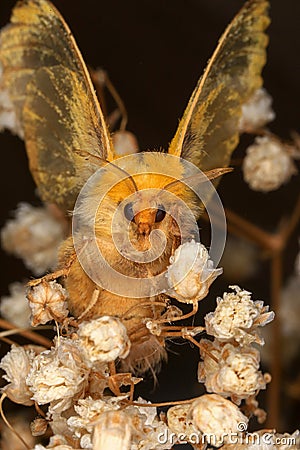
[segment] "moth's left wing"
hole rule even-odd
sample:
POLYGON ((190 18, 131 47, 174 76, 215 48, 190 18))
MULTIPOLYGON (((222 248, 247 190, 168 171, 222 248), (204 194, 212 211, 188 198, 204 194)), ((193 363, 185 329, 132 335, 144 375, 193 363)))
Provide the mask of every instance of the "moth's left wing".
POLYGON ((24 136, 31 171, 39 190, 42 199, 56 204, 63 209, 72 209, 78 192, 88 177, 97 167, 87 158, 82 156, 83 152, 92 154, 101 160, 113 160, 114 155, 109 134, 86 67, 71 32, 56 8, 48 0, 20 0, 14 8, 10 23, 0 32, 0 64, 2 71, 0 82, 0 94, 5 97, 4 105, 14 114, 13 123, 19 133, 24 136))
POLYGON ((168 153, 187 159, 204 171, 217 168, 226 167, 229 163, 232 151, 236 148, 239 137, 239 122, 242 106, 249 98, 262 85, 261 71, 265 63, 268 38, 264 32, 269 23, 268 10, 268 0, 248 0, 227 28, 222 36, 216 49, 196 87, 191 97, 178 128, 169 148, 168 153))

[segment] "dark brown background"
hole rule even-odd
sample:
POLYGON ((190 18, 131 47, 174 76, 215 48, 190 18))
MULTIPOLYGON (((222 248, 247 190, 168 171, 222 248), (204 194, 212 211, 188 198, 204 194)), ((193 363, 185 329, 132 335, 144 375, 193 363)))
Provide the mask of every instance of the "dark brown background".
MULTIPOLYGON (((129 115, 129 129, 137 135, 142 149, 166 147, 175 132, 177 124, 195 84, 225 27, 244 2, 237 0, 119 0, 106 2, 93 0, 78 1, 70 0, 56 0, 55 3, 72 29, 86 62, 94 67, 100 66, 106 69, 126 104, 129 115)), ((271 127, 274 132, 287 139, 292 129, 300 130, 299 109, 300 93, 300 0, 272 0, 272 24, 269 29, 270 41, 268 52, 268 63, 264 71, 265 86, 274 98, 274 106, 277 116, 271 127)), ((243 216, 270 230, 274 229, 280 218, 291 210, 299 191, 299 176, 278 191, 265 195, 252 192, 242 183, 240 170, 222 180, 220 194, 225 205, 235 209, 243 216)), ((11 210, 21 201, 38 202, 34 195, 34 187, 28 169, 23 144, 16 138, 6 133, 0 136, 1 156, 1 225, 8 218, 11 210)), ((188 345, 177 344, 172 346, 169 369, 164 369, 159 378, 159 387, 155 394, 145 394, 148 398, 164 400, 194 396, 199 392, 195 378, 197 352, 188 345)), ((28 275, 21 262, 1 253, 1 292, 6 293, 8 284, 28 275)), ((259 277, 249 280, 246 288, 255 292, 255 296, 269 302, 268 265, 262 264, 259 277)), ((287 417, 285 425, 286 432, 295 428, 299 419, 296 405, 284 400, 283 415, 287 417)), ((286 252, 285 276, 293 270, 293 261, 298 249, 296 232, 286 252)), ((14 1, 2 0, 0 6, 0 26, 4 25, 8 20, 14 1)), ((222 282, 213 289, 206 307, 210 310, 216 294, 222 294, 222 282)), ((291 378, 299 366, 293 366, 293 372, 286 376, 291 378)))

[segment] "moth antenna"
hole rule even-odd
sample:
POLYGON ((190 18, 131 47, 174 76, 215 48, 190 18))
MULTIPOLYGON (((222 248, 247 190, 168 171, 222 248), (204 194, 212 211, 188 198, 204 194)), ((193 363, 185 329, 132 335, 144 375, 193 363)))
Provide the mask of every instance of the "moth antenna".
POLYGON ((138 192, 138 188, 132 176, 124 169, 118 166, 112 162, 100 157, 101 156, 95 155, 94 155, 85 150, 74 149, 74 152, 80 156, 83 157, 90 159, 94 159, 97 164, 101 167, 103 163, 105 163, 111 165, 115 168, 122 172, 123 174, 127 175, 133 186, 135 191, 138 192))
POLYGON ((207 179, 212 180, 213 180, 227 173, 233 172, 233 168, 229 167, 225 168, 218 168, 207 171, 200 174, 198 173, 194 175, 176 180, 169 183, 162 189, 167 190, 168 190, 175 185, 179 183, 183 183, 186 181, 198 180, 203 183, 207 181, 207 179))

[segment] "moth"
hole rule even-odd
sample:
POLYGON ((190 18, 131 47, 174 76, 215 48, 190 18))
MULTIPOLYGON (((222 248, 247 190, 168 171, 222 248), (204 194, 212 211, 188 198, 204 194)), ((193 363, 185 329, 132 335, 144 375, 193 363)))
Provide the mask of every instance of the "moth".
POLYGON ((249 0, 227 27, 194 90, 168 150, 141 152, 134 158, 123 163, 115 152, 111 136, 94 90, 89 73, 69 28, 53 4, 46 0, 21 0, 14 7, 10 23, 0 33, 1 90, 6 91, 14 116, 15 130, 24 139, 31 172, 43 201, 54 204, 67 214, 77 205, 80 211, 81 233, 76 231, 61 245, 59 269, 69 294, 69 310, 79 321, 106 315, 119 317, 125 325, 132 344, 131 352, 123 364, 139 373, 158 364, 164 353, 164 337, 151 334, 145 324, 145 318, 160 319, 166 310, 168 298, 164 293, 156 295, 151 288, 141 296, 120 294, 112 279, 110 288, 96 283, 93 274, 99 274, 105 284, 110 268, 129 279, 152 281, 157 275, 164 273, 171 257, 182 241, 182 234, 189 235, 189 220, 180 230, 171 212, 173 207, 182 215, 180 204, 184 202, 197 220, 202 210, 202 204, 181 180, 189 176, 184 161, 192 164, 213 178, 229 165, 231 155, 239 140, 239 122, 242 106, 262 84, 261 72, 266 60, 267 37, 265 31, 269 23, 267 0, 249 0), (80 256, 88 242, 86 231, 93 222, 94 239, 104 260, 99 262, 96 254, 88 254, 89 271, 82 267, 80 256), (100 168, 100 174, 78 205, 78 195, 89 180, 100 168), (149 258, 156 245, 152 231, 157 233, 158 245, 163 234, 163 251, 149 258), (143 255, 139 258, 132 257, 122 245, 125 229, 132 254, 143 255), (174 205, 165 193, 171 194, 182 202, 174 205), (118 209, 118 220, 112 219, 118 209), (116 228, 116 236, 112 234, 113 224, 116 228), (116 246, 115 236, 121 244, 116 246))

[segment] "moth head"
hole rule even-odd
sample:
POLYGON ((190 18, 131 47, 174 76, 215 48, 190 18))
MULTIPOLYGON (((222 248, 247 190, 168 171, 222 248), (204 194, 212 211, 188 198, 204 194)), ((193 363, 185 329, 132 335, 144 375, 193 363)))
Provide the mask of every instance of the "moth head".
POLYGON ((169 203, 165 201, 162 190, 150 188, 141 190, 124 202, 123 211, 123 216, 125 221, 124 232, 127 228, 129 235, 129 239, 134 247, 142 251, 148 250, 157 244, 160 248, 163 241, 170 243, 173 238, 172 231, 176 223, 176 217, 172 214, 172 210, 169 203))
POLYGON ((143 236, 148 236, 153 229, 160 228, 158 224, 162 222, 166 217, 166 210, 163 204, 156 205, 158 207, 153 207, 147 208, 143 210, 135 212, 136 207, 137 205, 132 202, 130 202, 125 205, 124 210, 124 215, 127 220, 134 223, 136 227, 137 234, 143 236))

